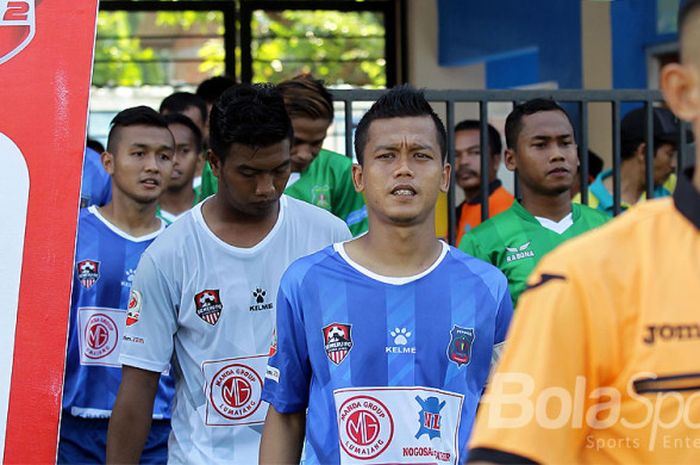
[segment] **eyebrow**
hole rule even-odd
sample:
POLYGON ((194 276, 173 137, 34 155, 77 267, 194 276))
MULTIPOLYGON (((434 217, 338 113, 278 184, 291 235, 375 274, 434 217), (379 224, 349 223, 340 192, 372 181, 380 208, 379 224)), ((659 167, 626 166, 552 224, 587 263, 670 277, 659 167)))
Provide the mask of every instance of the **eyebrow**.
POLYGON ((262 169, 250 166, 251 165, 243 164, 238 166, 239 171, 240 170, 249 170, 257 172, 272 171, 274 171, 287 166, 287 165, 291 164, 291 160, 289 159, 284 162, 272 168, 268 169, 262 169))
POLYGON ((531 140, 545 140, 558 139, 573 138, 573 134, 569 133, 565 133, 567 134, 561 134, 553 136, 543 135, 535 135, 531 137, 531 140))
MULTIPOLYGON (((436 150, 432 146, 428 144, 413 143, 408 147, 412 150, 436 150)), ((375 148, 375 151, 390 150, 394 151, 399 150, 400 144, 387 144, 383 145, 380 145, 375 148)))
POLYGON ((170 150, 174 150, 174 147, 169 145, 165 145, 153 146, 148 144, 140 143, 132 143, 129 147, 129 149, 137 148, 144 149, 155 148, 156 151, 165 149, 170 150))

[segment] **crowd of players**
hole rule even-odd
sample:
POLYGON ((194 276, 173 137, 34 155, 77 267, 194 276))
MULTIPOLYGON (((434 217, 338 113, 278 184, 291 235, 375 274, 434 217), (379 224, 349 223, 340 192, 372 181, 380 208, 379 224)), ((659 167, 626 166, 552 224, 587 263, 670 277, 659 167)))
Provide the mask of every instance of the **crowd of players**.
MULTIPOLYGON (((489 220, 480 225, 479 121, 464 121, 455 128, 455 174, 446 162, 447 130, 420 91, 405 85, 393 88, 375 102, 356 127, 354 145, 357 162, 321 148, 334 114, 331 96, 321 82, 305 74, 277 85, 240 85, 221 77, 203 82, 196 94, 178 92, 163 100, 158 112, 145 106, 126 109, 113 118, 106 148, 87 149, 78 230, 58 463, 461 463, 468 459, 497 463, 692 462, 700 447, 660 447, 659 424, 644 423, 645 408, 669 391, 688 409, 681 422, 660 422, 672 439, 692 436, 700 411, 687 397, 700 387, 700 373, 691 352, 700 347, 700 325, 686 307, 699 298, 697 252, 700 248, 700 178, 697 171, 674 174, 679 125, 670 110, 654 108, 653 173, 655 195, 674 197, 641 204, 608 225, 567 244, 562 243, 607 223, 612 216, 611 173, 602 170, 591 183, 591 206, 580 205, 574 193, 579 161, 573 126, 567 112, 553 100, 537 99, 516 105, 505 123, 505 152, 498 131, 490 126, 489 220), (438 194, 447 192, 453 174, 466 197, 459 209, 459 251, 436 238, 434 218, 438 194), (507 169, 517 172, 521 188, 516 201, 495 176, 503 155, 507 169), (562 393, 582 396, 579 408, 568 404, 562 393), (558 389, 555 403, 542 402, 543 393, 558 389)), ((668 65, 661 78, 667 103, 678 117, 700 125, 700 1, 690 0, 681 9, 682 64, 668 65)), ((637 109, 622 119, 622 199, 625 210, 645 197, 645 113, 637 109)))

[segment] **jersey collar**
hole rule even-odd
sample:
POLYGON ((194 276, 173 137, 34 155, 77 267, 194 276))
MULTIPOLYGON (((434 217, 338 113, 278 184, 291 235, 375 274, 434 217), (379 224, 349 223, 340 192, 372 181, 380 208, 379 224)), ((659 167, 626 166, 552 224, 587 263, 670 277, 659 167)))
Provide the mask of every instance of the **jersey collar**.
POLYGON ((684 216, 700 231, 700 193, 695 188, 692 183, 692 179, 694 174, 694 168, 689 168, 679 175, 678 183, 673 196, 675 205, 679 212, 684 216))
MULTIPOLYGON (((535 224, 541 226, 540 222, 517 200, 515 200, 511 207, 515 213, 523 219, 527 221, 535 224)), ((580 215, 580 205, 572 202, 571 206, 571 210, 572 220, 574 223, 579 219, 580 215)))

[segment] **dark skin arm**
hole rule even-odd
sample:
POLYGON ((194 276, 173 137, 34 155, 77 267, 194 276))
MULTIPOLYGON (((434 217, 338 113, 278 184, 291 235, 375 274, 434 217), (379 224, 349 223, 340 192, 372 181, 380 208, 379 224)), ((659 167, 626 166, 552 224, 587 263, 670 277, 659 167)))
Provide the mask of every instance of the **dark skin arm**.
POLYGON ((158 386, 160 373, 123 365, 122 372, 122 379, 109 424, 106 455, 108 464, 138 464, 150 430, 151 425, 154 400, 158 386))
POLYGON ((270 405, 266 418, 260 448, 259 465, 298 464, 300 460, 305 432, 306 413, 303 411, 287 414, 280 413, 275 410, 273 406, 270 405))

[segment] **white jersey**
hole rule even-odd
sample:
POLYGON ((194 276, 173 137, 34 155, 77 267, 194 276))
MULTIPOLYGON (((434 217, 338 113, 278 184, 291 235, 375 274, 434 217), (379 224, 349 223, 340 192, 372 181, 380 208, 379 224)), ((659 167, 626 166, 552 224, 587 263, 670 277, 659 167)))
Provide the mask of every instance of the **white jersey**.
POLYGON ((310 254, 334 242, 350 239, 351 235, 345 223, 322 209, 282 195, 278 220, 266 237, 252 248, 233 247, 220 239, 207 226, 202 216, 200 203, 163 233, 143 254, 134 278, 130 322, 125 333, 120 358, 121 364, 157 372, 163 371, 172 359, 176 388, 169 445, 169 463, 204 463, 253 464, 258 462, 258 450, 267 404, 261 401, 262 385, 275 322, 276 300, 280 278, 290 263, 299 257, 310 254))

